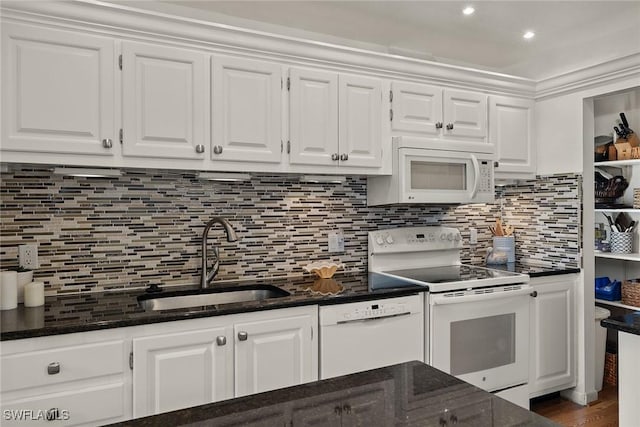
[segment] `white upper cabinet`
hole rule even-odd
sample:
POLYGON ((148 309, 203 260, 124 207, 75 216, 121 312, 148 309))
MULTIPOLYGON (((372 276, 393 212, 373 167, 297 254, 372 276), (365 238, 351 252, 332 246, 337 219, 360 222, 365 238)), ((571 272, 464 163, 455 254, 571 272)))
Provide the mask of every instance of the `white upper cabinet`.
POLYGON ((382 106, 381 91, 382 83, 380 79, 321 71, 292 68, 289 75, 290 163, 304 165, 358 167, 376 169, 382 167, 382 136, 381 113, 382 106))
POLYGON ((52 30, 39 27, 7 23, 2 23, 2 151, 103 155, 113 156, 117 131, 114 124, 115 110, 114 92, 115 60, 113 39, 92 36, 74 32, 52 30))
POLYGON ((489 96, 490 139, 496 147, 497 157, 500 166, 495 170, 497 178, 532 178, 536 171, 536 155, 533 143, 534 137, 533 131, 534 109, 534 101, 525 99, 496 96, 489 96))
POLYGON ((463 91, 444 90, 443 95, 443 124, 445 137, 464 138, 474 138, 480 140, 487 140, 487 96, 483 94, 463 91))
POLYGON ((404 82, 394 82, 391 83, 391 103, 393 116, 391 122, 391 128, 395 131, 404 131, 436 136, 440 134, 440 129, 442 122, 442 89, 434 86, 404 82))
POLYGON ((222 56, 213 56, 212 61, 212 150, 211 159, 216 160, 280 163, 282 158, 282 96, 282 66, 275 63, 222 56))
POLYGON ((340 74, 339 79, 339 135, 340 165, 348 166, 377 168, 382 166, 381 127, 381 80, 374 78, 340 74))
POLYGON ((203 53, 182 49, 131 42, 122 42, 123 154, 129 156, 187 159, 205 159, 208 107, 208 69, 207 56, 203 53))
POLYGON ((290 164, 321 165, 337 165, 338 143, 338 75, 330 72, 291 68, 289 80, 290 94, 290 141, 290 164))
POLYGON ((487 95, 473 92, 445 89, 417 83, 399 82, 391 82, 391 130, 395 135, 409 134, 426 137, 438 141, 443 150, 480 152, 478 153, 495 153, 495 146, 488 137, 487 95))

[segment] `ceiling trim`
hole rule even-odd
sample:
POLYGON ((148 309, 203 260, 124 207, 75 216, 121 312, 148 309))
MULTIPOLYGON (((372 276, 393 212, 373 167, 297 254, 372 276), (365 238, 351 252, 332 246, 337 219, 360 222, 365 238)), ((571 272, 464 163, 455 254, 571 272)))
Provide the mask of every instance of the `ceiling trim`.
POLYGON ((580 69, 574 71, 538 81, 536 85, 535 97, 537 100, 560 95, 612 82, 637 75, 639 79, 638 85, 640 86, 640 53, 637 53, 580 69))
POLYGON ((215 53, 228 53, 280 62, 289 65, 317 66, 390 78, 397 78, 454 87, 529 98, 534 97, 535 81, 530 79, 466 67, 401 56, 269 33, 129 7, 122 5, 90 0, 82 0, 74 2, 4 2, 1 9, 3 18, 19 22, 30 22, 65 28, 72 28, 98 34, 152 42, 162 42, 174 45, 205 49, 215 53))
POLYGON ((2 2, 2 18, 16 22, 38 23, 54 27, 71 28, 95 34, 206 50, 212 53, 235 54, 242 56, 280 62, 284 64, 312 67, 322 67, 339 71, 349 71, 393 79, 401 79, 497 94, 539 99, 557 96, 640 74, 640 53, 634 54, 538 81, 526 78, 449 64, 286 36, 248 29, 93 0, 80 0, 72 2, 2 2))

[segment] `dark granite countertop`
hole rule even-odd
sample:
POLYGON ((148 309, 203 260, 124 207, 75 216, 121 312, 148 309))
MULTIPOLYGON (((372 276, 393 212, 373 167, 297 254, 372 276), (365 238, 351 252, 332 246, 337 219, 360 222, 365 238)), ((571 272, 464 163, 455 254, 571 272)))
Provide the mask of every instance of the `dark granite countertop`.
POLYGON ((500 265, 480 265, 489 268, 525 274, 529 275, 531 278, 567 274, 576 273, 580 273, 580 268, 575 268, 562 266, 556 267, 552 267, 529 264, 522 262, 517 262, 513 263, 509 263, 500 265))
MULTIPOLYGON (((311 275, 297 277, 262 280, 255 280, 248 282, 228 282, 212 286, 236 286, 262 284, 270 284, 291 292, 289 296, 265 300, 158 311, 146 311, 138 305, 137 297, 146 293, 143 289, 61 295, 46 298, 44 307, 25 308, 21 303, 17 309, 0 311, 0 340, 9 340, 121 327, 263 310, 315 304, 324 305, 352 302, 413 294, 427 290, 427 288, 413 285, 373 273, 347 273, 335 275, 333 279, 319 279, 311 275), (398 283, 398 288, 392 288, 369 291, 369 281, 376 283, 380 281, 395 282, 385 285, 392 286, 398 283), (316 291, 342 289, 336 295, 322 295, 316 291)), ((194 285, 187 287, 170 287, 166 291, 197 289, 194 285)))
POLYGON ((640 335, 640 310, 635 312, 631 312, 623 315, 615 315, 605 319, 601 320, 601 325, 604 327, 636 335, 640 335))
POLYGON ((114 425, 138 427, 147 426, 170 426, 301 425, 332 425, 341 424, 364 426, 441 426, 441 418, 451 424, 482 426, 558 426, 554 422, 502 399, 421 362, 414 361, 382 368, 272 391, 132 420, 114 425))

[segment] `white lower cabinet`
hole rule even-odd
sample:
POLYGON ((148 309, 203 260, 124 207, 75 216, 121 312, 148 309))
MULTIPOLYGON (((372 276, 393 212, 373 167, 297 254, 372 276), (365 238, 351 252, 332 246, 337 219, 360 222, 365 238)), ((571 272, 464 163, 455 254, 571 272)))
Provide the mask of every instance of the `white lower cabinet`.
POLYGON ((131 381, 127 362, 129 347, 122 330, 111 330, 53 336, 3 342, 0 360, 1 367, 0 398, 2 410, 2 426, 10 426, 50 424, 71 426, 100 425, 131 419, 131 381))
POLYGON ((574 288, 577 282, 577 276, 573 274, 530 279, 537 297, 531 298, 530 315, 530 346, 531 350, 529 380, 529 397, 535 397, 573 387, 576 383, 575 365, 576 353, 575 329, 574 288))
MULTIPOLYGON (((233 345, 226 342, 231 336, 231 327, 220 326, 201 330, 165 334, 133 339, 133 383, 134 417, 156 414, 221 400, 233 397, 233 379, 232 375, 233 345)), ((225 318, 212 318, 212 323, 217 323, 225 318)))
POLYGON ((141 417, 245 395, 299 384, 317 379, 317 339, 315 332, 317 328, 317 306, 307 306, 189 320, 168 324, 149 325, 133 336, 133 382, 134 418, 141 417))
POLYGON ((316 380, 318 371, 317 366, 317 340, 314 335, 317 328, 317 309, 305 309, 279 313, 250 313, 241 317, 242 322, 234 324, 235 354, 235 397, 243 396, 316 380))

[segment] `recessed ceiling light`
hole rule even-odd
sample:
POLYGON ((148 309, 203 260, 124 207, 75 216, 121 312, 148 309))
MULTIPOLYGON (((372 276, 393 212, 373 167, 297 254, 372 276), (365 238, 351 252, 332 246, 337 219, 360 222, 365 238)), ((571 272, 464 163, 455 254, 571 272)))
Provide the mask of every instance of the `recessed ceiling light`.
POLYGON ((462 12, 463 12, 464 15, 470 15, 474 13, 475 11, 475 10, 472 6, 468 6, 464 8, 462 12))
POLYGON ((527 31, 523 34, 523 38, 528 39, 530 39, 534 37, 535 35, 536 34, 532 31, 527 31))

